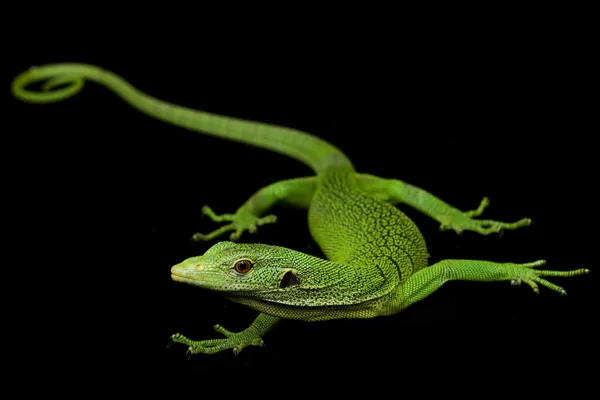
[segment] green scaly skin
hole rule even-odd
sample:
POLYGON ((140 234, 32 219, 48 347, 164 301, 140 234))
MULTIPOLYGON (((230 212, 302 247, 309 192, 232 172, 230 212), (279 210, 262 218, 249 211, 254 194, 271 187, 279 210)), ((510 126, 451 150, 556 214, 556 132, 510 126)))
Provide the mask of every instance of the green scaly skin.
POLYGON ((416 225, 394 205, 402 203, 413 207, 439 222, 442 228, 461 232, 466 230, 487 234, 528 226, 532 221, 526 218, 512 223, 477 219, 490 202, 485 197, 476 210, 462 212, 423 190, 399 180, 382 178, 357 172, 349 160, 340 150, 321 139, 297 130, 212 114, 167 103, 142 93, 118 76, 95 66, 79 64, 58 64, 32 68, 16 77, 12 85, 13 94, 24 101, 42 103, 62 100, 79 92, 86 79, 105 86, 138 110, 168 123, 202 133, 265 148, 293 158, 310 166, 316 175, 277 182, 259 190, 234 213, 217 215, 206 205, 202 211, 215 221, 227 223, 210 234, 195 233, 193 241, 212 240, 230 231, 230 241, 217 242, 203 255, 189 258, 171 268, 172 280, 217 292, 260 313, 254 322, 242 332, 233 333, 218 325, 214 328, 226 338, 194 341, 179 334, 172 335, 172 341, 187 345, 190 353, 215 353, 231 348, 236 354, 249 345, 263 346, 262 338, 281 318, 313 321, 342 318, 370 318, 395 314, 426 297, 451 280, 525 282, 538 294, 540 284, 566 296, 565 289, 547 281, 542 277, 569 277, 589 273, 587 269, 568 271, 552 271, 535 269, 545 264, 544 260, 521 264, 473 260, 445 260, 429 266, 426 244, 416 225), (276 216, 267 213, 275 203, 284 203, 307 210, 310 233, 327 258, 322 259, 290 249, 264 244, 234 244, 245 231, 254 232, 262 225, 276 222, 276 216), (27 91, 27 84, 47 80, 41 92, 27 91))

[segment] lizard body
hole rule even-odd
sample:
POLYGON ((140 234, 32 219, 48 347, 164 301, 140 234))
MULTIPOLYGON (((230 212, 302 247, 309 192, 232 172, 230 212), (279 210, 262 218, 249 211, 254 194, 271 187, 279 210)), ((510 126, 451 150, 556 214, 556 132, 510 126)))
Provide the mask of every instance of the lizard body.
POLYGON ((217 242, 202 255, 191 257, 170 268, 172 280, 218 292, 233 301, 258 311, 259 315, 249 327, 241 332, 233 333, 218 325, 214 328, 227 338, 195 341, 178 334, 172 336, 173 341, 186 344, 190 353, 214 353, 232 348, 236 354, 248 345, 264 345, 262 338, 281 318, 314 321, 341 318, 370 318, 395 314, 426 297, 450 280, 525 282, 538 294, 540 284, 565 295, 565 290, 541 277, 569 277, 589 273, 587 269, 568 271, 554 271, 535 269, 545 264, 544 260, 521 264, 473 260, 444 260, 429 266, 426 243, 417 226, 395 205, 402 203, 413 207, 439 222, 443 229, 470 230, 483 234, 527 226, 532 222, 528 217, 512 223, 478 219, 489 203, 485 197, 476 210, 462 212, 426 191, 396 179, 388 179, 358 172, 343 152, 326 141, 304 132, 288 128, 217 115, 164 102, 141 92, 115 74, 95 66, 82 64, 56 64, 32 68, 13 79, 12 92, 18 98, 35 104, 62 100, 77 93, 86 79, 105 86, 135 108, 159 120, 201 133, 265 148, 295 159, 311 167, 315 175, 276 182, 257 191, 235 213, 217 215, 206 205, 202 211, 216 222, 227 223, 209 234, 195 233, 193 240, 208 241, 230 231, 230 240, 217 242), (324 259, 279 246, 254 243, 235 243, 244 231, 254 232, 262 225, 275 222, 276 217, 267 211, 277 203, 285 203, 307 210, 310 233, 325 255, 324 259), (28 84, 47 80, 40 93, 27 90, 28 84))

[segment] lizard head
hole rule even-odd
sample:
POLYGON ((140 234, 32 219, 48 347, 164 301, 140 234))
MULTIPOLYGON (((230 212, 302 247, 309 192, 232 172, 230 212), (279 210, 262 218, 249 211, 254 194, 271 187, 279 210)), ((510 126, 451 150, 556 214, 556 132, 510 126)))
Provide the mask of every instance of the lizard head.
MULTIPOLYGON (((217 243, 207 250, 203 255, 189 258, 171 268, 171 276, 173 280, 218 292, 233 301, 247 306, 257 311, 288 318, 301 318, 307 320, 331 319, 332 315, 327 310, 328 306, 359 304, 379 293, 387 293, 386 280, 373 270, 341 264, 283 247, 263 244, 240 244, 226 241, 217 243)), ((351 306, 345 314, 340 308, 335 314, 336 318, 364 314, 353 314, 351 306)))
POLYGON ((260 244, 239 244, 226 241, 215 244, 202 255, 189 258, 171 268, 171 276, 174 281, 189 284, 211 290, 240 294, 248 294, 274 290, 283 290, 300 284, 298 266, 294 256, 294 251, 280 247, 260 244))

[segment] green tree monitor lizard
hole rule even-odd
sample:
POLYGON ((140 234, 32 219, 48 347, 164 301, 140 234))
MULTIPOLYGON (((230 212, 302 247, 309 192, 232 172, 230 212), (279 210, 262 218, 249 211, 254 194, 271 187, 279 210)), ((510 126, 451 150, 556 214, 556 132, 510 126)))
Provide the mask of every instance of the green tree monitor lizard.
POLYGON ((351 162, 338 148, 315 136, 293 129, 223 116, 170 104, 142 93, 114 73, 92 65, 76 64, 55 64, 32 68, 19 74, 12 83, 12 94, 21 100, 34 103, 47 103, 65 99, 77 93, 83 86, 86 79, 105 86, 135 108, 162 121, 197 132, 264 148, 295 159, 309 166, 316 175, 283 180, 260 189, 232 214, 217 215, 206 205, 202 211, 213 220, 224 225, 209 234, 195 233, 193 241, 208 241, 229 232, 229 240, 216 243, 202 255, 188 258, 171 268, 171 278, 175 281, 218 292, 227 298, 257 311, 259 315, 247 329, 234 333, 217 324, 214 329, 226 338, 195 341, 179 334, 172 335, 172 341, 188 345, 188 353, 216 353, 230 348, 236 354, 249 345, 263 346, 263 336, 281 319, 312 321, 346 318, 370 318, 395 314, 426 297, 450 280, 485 281, 509 281, 515 284, 526 283, 538 294, 540 284, 565 296, 565 290, 542 277, 570 277, 589 273, 588 269, 565 271, 542 270, 545 260, 517 264, 465 259, 447 259, 429 266, 426 244, 418 228, 396 205, 401 203, 413 207, 440 223, 442 228, 460 232, 466 230, 486 234, 528 226, 532 221, 526 218, 510 223, 478 218, 489 203, 485 197, 477 209, 462 212, 424 190, 397 179, 387 179, 356 171, 351 162), (279 246, 254 243, 236 243, 244 231, 255 232, 261 225, 273 223, 277 218, 268 212, 275 203, 284 203, 307 210, 310 233, 325 255, 324 259, 279 246), (41 91, 28 90, 27 85, 45 80, 41 91))

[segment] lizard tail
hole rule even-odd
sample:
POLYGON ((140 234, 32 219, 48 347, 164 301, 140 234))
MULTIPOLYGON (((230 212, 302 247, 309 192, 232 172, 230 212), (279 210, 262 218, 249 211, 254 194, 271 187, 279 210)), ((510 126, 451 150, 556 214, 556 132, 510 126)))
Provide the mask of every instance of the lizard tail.
POLYGON ((12 83, 12 94, 23 101, 34 103, 48 103, 62 100, 74 95, 81 90, 86 79, 105 86, 135 108, 159 120, 194 131, 267 149, 293 158, 308 165, 317 173, 329 168, 341 166, 352 168, 351 162, 340 150, 324 140, 304 132, 284 127, 223 116, 180 106, 157 99, 138 90, 116 74, 93 65, 79 64, 54 64, 31 68, 15 77, 12 83), (25 86, 45 80, 41 92, 27 90, 25 86))

